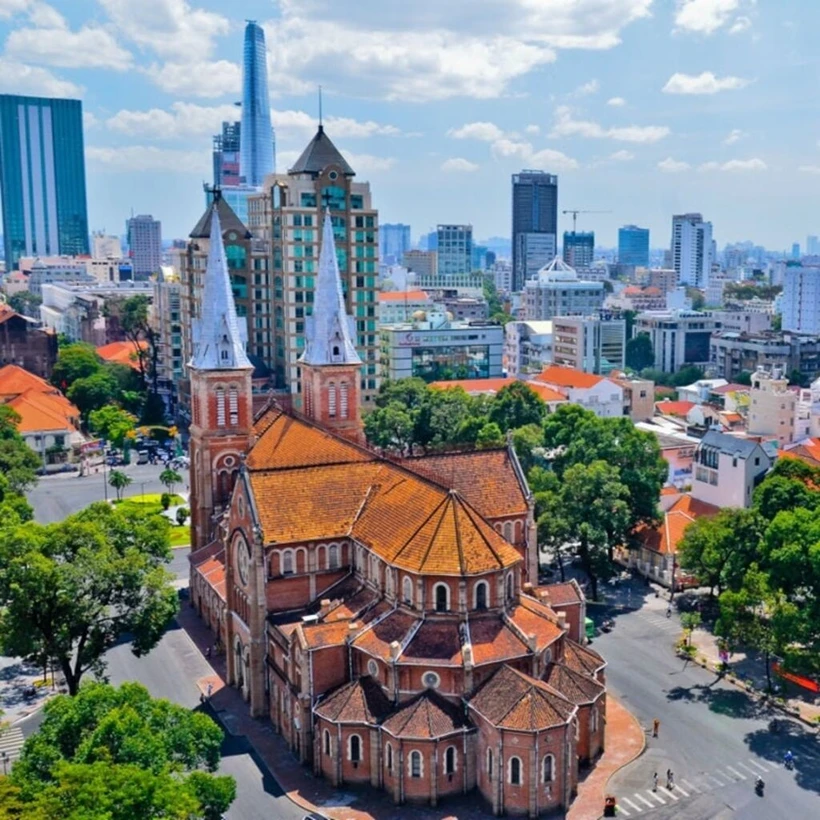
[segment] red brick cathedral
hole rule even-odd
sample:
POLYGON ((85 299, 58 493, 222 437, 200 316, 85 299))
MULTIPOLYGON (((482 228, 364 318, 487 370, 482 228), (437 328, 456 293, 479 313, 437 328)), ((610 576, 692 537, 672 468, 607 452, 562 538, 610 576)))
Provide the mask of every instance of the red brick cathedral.
POLYGON ((396 801, 437 801, 478 788, 495 812, 536 816, 569 803, 576 789, 579 765, 593 761, 602 752, 606 702, 603 658, 583 645, 584 601, 575 583, 538 588, 533 500, 512 448, 389 460, 363 445, 359 412, 360 362, 341 290, 329 215, 325 220, 313 311, 301 363, 303 417, 271 405, 253 417, 251 371, 233 302, 218 216, 214 207, 201 314, 193 330, 191 460, 192 515, 195 529, 191 577, 192 602, 226 647, 229 683, 241 690, 255 716, 267 715, 298 758, 335 784, 365 784, 388 791, 396 801))

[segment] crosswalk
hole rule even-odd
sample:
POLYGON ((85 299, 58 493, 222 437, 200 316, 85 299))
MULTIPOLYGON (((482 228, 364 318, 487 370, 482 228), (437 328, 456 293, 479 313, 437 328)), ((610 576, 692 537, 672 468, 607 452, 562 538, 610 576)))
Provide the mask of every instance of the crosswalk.
POLYGON ((682 625, 674 618, 666 618, 663 613, 645 610, 641 610, 636 613, 637 617, 643 621, 651 625, 660 631, 669 634, 680 634, 682 631, 682 625))
POLYGON ((737 760, 720 768, 691 775, 686 778, 675 778, 673 788, 666 788, 665 773, 659 772, 659 780, 657 789, 650 788, 632 793, 617 794, 618 816, 631 817, 665 806, 673 805, 679 801, 742 781, 751 781, 772 771, 783 768, 782 764, 751 758, 737 760))
POLYGON ((8 768, 13 762, 19 758, 21 749, 25 739, 21 730, 19 727, 10 727, 0 733, 0 756, 8 768))

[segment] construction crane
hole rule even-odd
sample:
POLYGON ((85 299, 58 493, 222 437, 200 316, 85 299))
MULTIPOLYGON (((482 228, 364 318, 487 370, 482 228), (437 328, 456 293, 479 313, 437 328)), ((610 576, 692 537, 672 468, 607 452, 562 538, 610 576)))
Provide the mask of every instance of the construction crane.
POLYGON ((573 220, 573 233, 576 233, 577 218, 578 214, 600 214, 613 213, 609 210, 587 210, 570 209, 561 211, 563 215, 572 214, 573 220))

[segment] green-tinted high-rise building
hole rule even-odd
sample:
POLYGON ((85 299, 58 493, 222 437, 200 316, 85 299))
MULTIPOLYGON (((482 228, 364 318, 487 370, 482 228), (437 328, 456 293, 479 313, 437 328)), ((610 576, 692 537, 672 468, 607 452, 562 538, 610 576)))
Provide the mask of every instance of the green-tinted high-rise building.
POLYGON ((21 256, 79 255, 89 254, 89 243, 81 101, 0 94, 0 195, 2 199, 4 244, 7 269, 16 268, 21 256))

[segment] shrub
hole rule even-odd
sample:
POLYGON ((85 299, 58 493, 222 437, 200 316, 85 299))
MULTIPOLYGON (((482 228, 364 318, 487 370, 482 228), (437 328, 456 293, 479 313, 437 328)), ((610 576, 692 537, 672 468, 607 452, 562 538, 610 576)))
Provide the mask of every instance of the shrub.
POLYGON ((167 511, 170 506, 172 501, 172 497, 170 493, 164 492, 161 496, 160 502, 163 510, 167 511))

